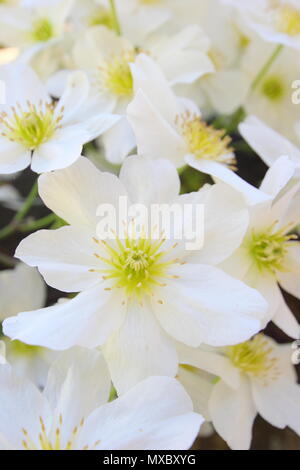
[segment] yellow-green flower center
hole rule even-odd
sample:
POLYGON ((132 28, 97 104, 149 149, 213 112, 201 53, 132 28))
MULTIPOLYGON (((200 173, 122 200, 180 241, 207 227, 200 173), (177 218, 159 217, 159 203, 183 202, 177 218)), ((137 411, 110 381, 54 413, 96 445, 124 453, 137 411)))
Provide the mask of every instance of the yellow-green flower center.
POLYGON ((277 31, 288 35, 292 37, 300 35, 300 9, 297 9, 291 5, 285 4, 278 8, 276 12, 275 22, 277 31))
POLYGON ((97 78, 96 79, 98 90, 101 92, 108 92, 117 97, 130 97, 133 92, 133 79, 130 67, 130 63, 134 61, 135 57, 135 52, 133 49, 127 51, 120 55, 112 58, 102 63, 98 70, 97 78))
POLYGON ((176 124, 186 143, 189 153, 193 155, 198 159, 213 160, 228 165, 230 168, 235 169, 235 158, 233 154, 233 150, 230 146, 231 142, 231 138, 227 136, 225 130, 218 130, 204 122, 199 116, 191 114, 188 112, 176 118, 176 124))
POLYGON ((259 334, 252 339, 246 342, 226 348, 226 354, 233 364, 236 367, 245 373, 249 374, 251 377, 259 379, 275 379, 278 377, 277 358, 273 356, 273 349, 270 342, 263 334, 259 334))
POLYGON ((114 24, 112 16, 110 12, 104 8, 99 7, 93 14, 92 14, 88 20, 88 25, 91 26, 96 26, 101 25, 113 30, 114 28, 114 24))
POLYGON ((8 346, 9 350, 13 355, 18 356, 25 357, 23 356, 29 357, 33 357, 38 354, 41 350, 42 348, 38 346, 31 346, 17 340, 16 340, 8 342, 8 346))
POLYGON ((38 106, 28 102, 25 107, 18 106, 12 108, 10 113, 1 112, 0 121, 1 135, 12 141, 20 144, 30 150, 34 150, 35 149, 52 138, 56 130, 60 128, 60 122, 63 116, 63 108, 58 116, 55 112, 55 105, 48 103, 40 103, 38 106))
POLYGON ((286 89, 285 84, 282 78, 278 76, 268 76, 264 81, 261 87, 261 91, 264 96, 271 101, 280 101, 285 95, 285 93, 286 89))
POLYGON ((262 232, 253 232, 247 243, 247 247, 251 256, 255 262, 257 267, 261 272, 266 271, 276 274, 277 271, 285 271, 285 261, 288 250, 291 245, 293 240, 297 239, 297 236, 287 234, 287 229, 286 227, 280 230, 273 232, 274 225, 267 230, 262 232))
POLYGON ((32 38, 34 42, 46 42, 53 38, 54 36, 54 29, 53 25, 50 20, 46 18, 43 18, 36 21, 33 26, 32 34, 32 38))
MULTIPOLYGON (((132 238, 128 237, 124 240, 117 238, 114 246, 106 241, 95 239, 94 240, 104 251, 104 255, 97 253, 93 254, 107 266, 102 269, 91 269, 90 272, 98 272, 102 274, 103 279, 112 281, 111 288, 123 288, 128 298, 134 297, 141 299, 144 295, 152 295, 152 289, 156 286, 164 286, 164 280, 177 277, 168 273, 169 269, 172 264, 179 263, 177 259, 171 261, 165 259, 170 250, 162 250, 166 239, 154 240, 143 238, 132 238)), ((171 249, 175 248, 178 244, 174 244, 171 249)))

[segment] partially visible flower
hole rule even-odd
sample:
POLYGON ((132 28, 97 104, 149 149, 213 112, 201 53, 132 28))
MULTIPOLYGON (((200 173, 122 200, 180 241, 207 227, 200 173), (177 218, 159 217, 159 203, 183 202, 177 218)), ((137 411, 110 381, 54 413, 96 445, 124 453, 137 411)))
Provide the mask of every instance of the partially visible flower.
POLYGON ((192 411, 192 403, 185 391, 175 379, 164 377, 149 378, 135 387, 123 396, 107 404, 110 390, 110 378, 100 352, 77 348, 65 353, 54 363, 49 372, 47 384, 43 394, 29 382, 16 376, 9 365, 1 365, 0 370, 0 399, 2 405, 0 411, 0 449, 5 450, 137 450, 161 450, 188 449, 193 444, 204 418, 192 411))
POLYGON ((300 221, 300 212, 294 213, 292 219, 289 209, 295 195, 299 190, 299 184, 295 184, 288 188, 287 186, 294 174, 295 168, 287 156, 283 156, 274 163, 267 173, 261 185, 261 190, 272 197, 271 201, 252 207, 250 211, 250 224, 246 235, 239 249, 223 264, 223 268, 228 272, 241 279, 249 285, 259 290, 268 302, 269 308, 266 318, 266 323, 271 320, 288 335, 293 338, 299 338, 300 326, 285 301, 279 286, 299 299, 300 249, 298 236, 293 231, 300 221))
POLYGON ((235 5, 242 15, 247 24, 266 41, 280 44, 300 50, 300 6, 298 0, 223 0, 227 3, 235 5))
POLYGON ((254 203, 266 200, 266 195, 252 187, 234 173, 235 163, 235 158, 230 138, 224 130, 218 130, 208 124, 202 119, 200 111, 194 103, 185 99, 179 99, 173 92, 164 76, 153 60, 142 53, 131 67, 136 95, 127 110, 128 118, 133 128, 136 138, 139 153, 150 158, 160 156, 171 161, 179 168, 187 164, 200 171, 209 174, 215 178, 221 180, 247 195, 249 202, 254 203))
POLYGON ((2 365, 6 363, 5 354, 6 356, 5 343, 2 341, 0 341, 0 365, 2 365))
POLYGON ((36 52, 62 39, 67 29, 67 19, 73 5, 73 0, 34 0, 30 0, 17 5, 2 2, 0 6, 0 43, 6 46, 11 47, 11 46, 20 48, 31 56, 36 52))
MULTIPOLYGON (((225 348, 192 349, 181 346, 179 350, 179 359, 181 363, 189 365, 190 369, 194 368, 206 371, 212 374, 212 383, 214 383, 207 405, 209 413, 208 419, 212 422, 215 429, 231 448, 237 450, 246 450, 250 448, 252 437, 252 427, 257 413, 274 426, 282 429, 288 426, 300 436, 300 387, 297 383, 297 375, 291 360, 292 349, 290 344, 282 345, 276 344, 274 340, 262 334, 260 334, 246 342, 225 348)), ((202 394, 202 382, 198 382, 199 394, 202 394)), ((198 377, 194 373, 194 379, 195 385, 198 377)), ((196 384, 191 391, 195 394, 196 384)))
POLYGON ((98 110, 87 106, 85 101, 89 93, 89 81, 83 72, 76 72, 70 76, 62 97, 56 104, 52 101, 45 88, 31 68, 20 64, 10 64, 0 69, 0 77, 6 85, 6 103, 0 106, 0 173, 7 174, 19 171, 31 165, 32 170, 40 173, 66 167, 74 162, 81 154, 83 145, 98 136, 116 122, 118 118, 112 115, 102 114, 98 110))
POLYGON ((44 309, 23 313, 4 322, 4 333, 27 343, 63 350, 79 344, 90 348, 101 346, 108 362, 114 385, 121 392, 150 375, 176 375, 178 364, 174 339, 194 347, 203 342, 215 345, 234 344, 249 338, 260 329, 267 305, 259 293, 214 267, 231 255, 241 243, 249 221, 243 198, 229 188, 217 185, 194 194, 179 196, 180 181, 176 169, 166 160, 152 161, 133 155, 125 160, 120 177, 98 171, 87 159, 82 158, 68 169, 44 175, 39 180, 39 192, 45 204, 71 225, 57 230, 42 230, 23 240, 17 250, 16 256, 32 266, 37 266, 49 285, 66 292, 81 292, 68 302, 44 309), (202 249, 191 251, 186 247, 185 240, 175 236, 185 223, 184 218, 175 219, 175 232, 164 236, 164 226, 155 231, 156 220, 152 220, 147 234, 135 236, 129 228, 135 227, 133 219, 124 215, 125 234, 118 226, 117 239, 97 234, 97 210, 103 204, 110 204, 119 213, 120 196, 126 199, 129 207, 133 204, 142 204, 149 209, 155 204, 168 206, 189 204, 193 208, 198 203, 208 210, 205 219, 205 243, 202 249))
POLYGON ((258 38, 250 44, 245 53, 241 65, 241 70, 248 76, 249 84, 253 83, 254 89, 250 87, 248 95, 244 102, 244 107, 248 115, 254 114, 268 125, 272 127, 276 130, 295 143, 299 143, 299 138, 295 130, 296 123, 299 119, 299 106, 293 102, 292 96, 293 92, 292 84, 300 75, 299 52, 288 48, 283 49, 272 64, 258 80, 259 74, 274 52, 274 46, 258 38))

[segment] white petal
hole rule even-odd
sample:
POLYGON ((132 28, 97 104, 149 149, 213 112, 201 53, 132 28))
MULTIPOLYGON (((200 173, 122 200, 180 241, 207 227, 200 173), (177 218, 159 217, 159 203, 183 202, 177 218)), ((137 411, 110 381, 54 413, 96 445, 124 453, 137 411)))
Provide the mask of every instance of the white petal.
POLYGON ((198 370, 191 370, 188 368, 180 366, 176 377, 184 387, 187 392, 192 400, 194 406, 194 410, 202 415, 206 420, 206 421, 210 421, 210 417, 208 407, 209 401, 214 385, 212 381, 213 376, 205 372, 198 370))
POLYGON ((196 347, 203 343, 213 346, 222 346, 236 344, 246 340, 259 331, 261 327, 260 320, 263 316, 267 307, 266 303, 258 291, 250 288, 243 283, 229 276, 219 269, 206 265, 188 264, 172 270, 172 274, 179 277, 175 280, 169 281, 167 286, 159 288, 155 291, 155 298, 161 299, 163 303, 153 301, 153 308, 158 320, 171 337, 189 346, 196 347))
POLYGON ((213 424, 216 430, 233 450, 248 450, 251 444, 253 423, 257 413, 251 394, 251 390, 247 379, 243 379, 239 389, 235 390, 231 388, 222 381, 218 382, 215 386, 210 401, 209 408, 213 424))
POLYGON ((196 169, 204 173, 211 175, 214 179, 222 181, 241 193, 245 197, 246 201, 249 205, 253 205, 261 203, 266 201, 270 199, 270 196, 266 195, 261 191, 252 186, 224 165, 217 162, 206 160, 200 160, 191 155, 185 156, 185 159, 187 164, 196 169))
POLYGON ((238 370, 232 364, 228 358, 216 351, 209 351, 199 348, 191 348, 179 343, 178 342, 177 349, 180 364, 186 364, 208 372, 213 375, 219 377, 228 385, 235 389, 239 387, 240 383, 240 375, 238 370))
POLYGON ((109 292, 104 291, 100 285, 79 294, 73 299, 67 302, 59 303, 54 306, 31 312, 22 313, 15 317, 5 320, 3 324, 3 330, 6 335, 14 339, 18 339, 28 344, 43 346, 56 350, 64 350, 76 345, 92 348, 96 347, 104 343, 110 335, 120 327, 124 318, 126 306, 122 305, 123 300, 121 296, 113 295, 109 292))
POLYGON ((42 279, 37 270, 20 263, 14 270, 4 270, 0 272, 0 320, 4 320, 6 318, 17 314, 22 311, 30 310, 39 308, 43 306, 46 299, 46 288, 42 279), (16 290, 17 286, 22 286, 22 289, 18 289, 18 293, 16 296, 16 290))
POLYGON ((282 300, 272 320, 277 326, 279 328, 289 336, 295 339, 300 339, 300 326, 293 313, 288 306, 285 301, 281 293, 280 293, 282 300))
POLYGON ((295 164, 300 167, 300 149, 299 149, 284 137, 269 127, 261 120, 254 116, 249 116, 239 127, 240 132, 244 138, 255 151, 264 161, 270 167, 277 159, 283 155, 288 155, 295 164))
POLYGON ((280 285, 289 293, 297 298, 300 298, 300 293, 299 289, 300 283, 300 248, 297 242, 294 246, 290 246, 288 250, 287 258, 285 261, 285 271, 279 273, 278 276, 280 285))
POLYGON ((131 387, 143 379, 155 375, 162 375, 175 376, 178 368, 178 361, 175 346, 162 330, 148 304, 141 305, 134 303, 129 306, 126 319, 119 330, 110 338, 103 348, 103 353, 108 364, 114 385, 119 393, 123 393, 131 387))
POLYGON ((109 373, 103 357, 99 351, 76 347, 69 350, 61 354, 51 367, 49 371, 47 384, 44 392, 53 410, 55 410, 55 416, 58 422, 60 414, 63 417, 62 438, 66 440, 65 445, 66 445, 75 427, 96 408, 108 401, 111 385, 109 373))
POLYGON ((101 173, 87 158, 80 158, 75 164, 68 168, 51 174, 42 175, 39 179, 39 192, 45 204, 58 215, 72 225, 85 225, 95 230, 95 226, 97 222, 96 212, 100 204, 109 203, 116 207, 119 201, 119 197, 127 195, 125 189, 116 176, 108 173, 101 173))
POLYGON ((18 247, 15 256, 31 266, 36 266, 39 270, 48 284, 57 289, 67 292, 78 292, 94 285, 102 281, 101 274, 91 272, 90 269, 99 267, 99 263, 94 255, 97 246, 93 240, 93 233, 70 226, 65 226, 57 230, 41 230, 32 234, 22 241, 18 247))
POLYGON ((107 160, 111 163, 116 164, 121 164, 125 158, 133 151, 136 146, 136 140, 130 125, 126 118, 127 117, 122 117, 115 125, 105 132, 101 139, 105 150, 105 156, 107 160))
POLYGON ((293 176, 295 172, 295 167, 294 165, 288 156, 282 156, 271 166, 266 175, 260 187, 260 190, 267 194, 269 194, 275 198, 280 192, 287 184, 293 176))
POLYGON ((0 174, 10 174, 15 173, 24 169, 30 165, 31 157, 31 152, 27 150, 18 143, 12 142, 3 137, 0 136, 0 174))
POLYGON ((56 111, 57 117, 62 110, 63 118, 60 124, 64 125, 72 120, 80 110, 87 99, 89 92, 89 81, 87 75, 81 71, 77 71, 68 76, 66 87, 62 96, 57 104, 56 111))
POLYGON ((178 196, 180 189, 180 181, 175 167, 167 160, 157 160, 153 161, 139 156, 131 156, 126 159, 122 167, 120 174, 120 178, 128 192, 130 200, 134 203, 139 203, 147 205, 154 204, 171 203, 178 196))
POLYGON ((81 444, 88 445, 92 447, 96 440, 101 440, 96 449, 114 450, 176 450, 189 449, 196 437, 203 420, 201 416, 192 412, 192 403, 182 386, 174 379, 163 377, 152 377, 140 383, 120 398, 109 404, 95 411, 87 420, 83 431, 80 436, 81 444))
POLYGON ((73 164, 81 155, 83 145, 88 139, 88 134, 80 125, 63 128, 57 131, 51 140, 43 144, 34 151, 32 158, 32 162, 31 166, 32 170, 38 173, 42 173, 65 168, 73 164))
POLYGON ((26 430, 28 434, 38 447, 39 441, 38 437, 41 431, 40 417, 42 417, 45 426, 48 430, 51 423, 51 415, 49 406, 45 398, 37 388, 27 380, 17 377, 9 365, 0 365, 0 399, 2 405, 0 411, 0 449, 23 450, 22 442, 25 438, 22 429, 26 430))
POLYGON ((136 137, 137 145, 139 154, 152 158, 165 158, 170 160, 178 167, 184 166, 184 156, 186 152, 186 146, 184 141, 171 124, 169 124, 154 106, 144 92, 140 89, 133 100, 127 108, 128 119, 132 127, 136 137))

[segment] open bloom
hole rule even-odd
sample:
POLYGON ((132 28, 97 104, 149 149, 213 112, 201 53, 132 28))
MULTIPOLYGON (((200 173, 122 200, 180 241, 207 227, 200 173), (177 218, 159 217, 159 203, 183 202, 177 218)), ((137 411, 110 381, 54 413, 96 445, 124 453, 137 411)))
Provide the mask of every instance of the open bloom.
MULTIPOLYGON (((213 266, 231 255, 240 244, 248 225, 248 213, 244 207, 243 199, 230 189, 214 187, 195 194, 178 196, 180 184, 178 175, 173 165, 165 160, 150 161, 133 155, 125 160, 119 179, 113 175, 99 172, 87 159, 82 158, 68 169, 44 175, 39 179, 39 192, 45 204, 71 225, 57 230, 42 230, 22 241, 17 250, 16 256, 33 266, 37 266, 48 284, 66 292, 81 292, 68 302, 44 309, 21 314, 4 322, 4 334, 27 343, 62 350, 77 345, 93 348, 102 345, 117 391, 123 391, 149 375, 176 375, 178 362, 173 339, 195 347, 204 342, 214 345, 234 344, 249 338, 258 331, 267 306, 260 294, 213 266), (203 249, 190 251, 184 242, 171 233, 164 237, 164 227, 158 227, 153 221, 146 235, 134 236, 134 221, 125 215, 116 238, 99 235, 97 211, 104 204, 115 208, 119 214, 120 197, 125 197, 129 207, 136 203, 150 209, 153 204, 179 205, 190 204, 192 208, 198 202, 207 208, 205 242, 203 249), (219 230, 220 219, 224 222, 219 230), (126 231, 120 234, 123 225, 126 231)), ((174 222, 181 229, 184 218, 174 222)))
POLYGON ((31 56, 36 52, 60 40, 63 36, 67 29, 67 19, 73 5, 73 0, 43 0, 43 3, 39 0, 26 0, 18 5, 14 5, 15 2, 2 1, 0 7, 0 43, 6 46, 15 46, 20 48, 31 56))
POLYGON ((32 170, 39 173, 65 167, 71 164, 80 156, 83 145, 98 136, 117 121, 115 116, 102 114, 97 110, 86 106, 85 101, 89 92, 89 81, 83 72, 77 72, 71 75, 61 98, 56 104, 52 101, 45 88, 31 68, 21 64, 10 64, 0 69, 0 78, 6 85, 6 102, 0 106, 0 173, 7 174, 22 170, 31 164, 32 170))
MULTIPOLYGON (((181 362, 190 366, 190 370, 193 368, 212 373, 213 384, 207 405, 209 415, 207 419, 213 423, 215 429, 226 441, 231 448, 237 450, 247 450, 251 445, 253 423, 258 413, 267 421, 274 426, 282 429, 288 426, 300 435, 300 387, 297 383, 297 375, 291 360, 293 351, 290 344, 282 345, 276 344, 274 340, 262 334, 260 334, 246 342, 225 348, 218 348, 196 349, 180 347, 179 356, 181 362)), ((194 384, 192 390, 196 397, 197 372, 194 372, 194 384)), ((198 381, 198 388, 200 396, 202 395, 202 381, 198 381)), ((184 384, 189 393, 189 384, 184 384)))
POLYGON ((292 47, 296 49, 300 49, 300 6, 298 0, 225 0, 225 2, 235 5, 238 8, 247 24, 252 28, 265 40, 269 42, 276 43, 292 47))
POLYGON ((2 404, 0 414, 0 450, 92 450, 184 449, 188 449, 193 443, 203 419, 200 415, 193 413, 191 400, 177 381, 166 377, 154 377, 142 382, 125 395, 112 402, 107 404, 110 390, 110 380, 107 369, 99 351, 84 350, 77 348, 63 354, 53 365, 49 371, 48 381, 43 394, 27 380, 18 378, 9 365, 0 365, 0 395, 2 404))
POLYGON ((238 190, 244 192, 251 203, 265 200, 265 195, 252 187, 234 173, 235 159, 230 137, 222 130, 218 130, 207 124, 202 118, 199 110, 193 102, 185 99, 180 99, 174 94, 161 71, 151 59, 142 53, 131 67, 136 93, 127 110, 128 118, 133 128, 136 138, 139 153, 153 159, 158 155, 171 161, 179 168, 187 164, 200 171, 209 174, 215 178, 223 181, 238 190))
POLYGON ((272 196, 272 201, 250 208, 250 222, 248 230, 240 247, 223 265, 224 269, 243 280, 248 284, 258 289, 268 301, 269 307, 266 321, 271 320, 288 335, 294 338, 299 338, 300 327, 286 303, 280 290, 279 285, 286 291, 299 298, 300 248, 298 237, 292 231, 300 223, 299 211, 289 212, 290 205, 299 189, 299 185, 295 184, 289 189, 284 190, 294 174, 295 169, 288 157, 283 156, 276 161, 267 173, 261 185, 261 189, 272 196))

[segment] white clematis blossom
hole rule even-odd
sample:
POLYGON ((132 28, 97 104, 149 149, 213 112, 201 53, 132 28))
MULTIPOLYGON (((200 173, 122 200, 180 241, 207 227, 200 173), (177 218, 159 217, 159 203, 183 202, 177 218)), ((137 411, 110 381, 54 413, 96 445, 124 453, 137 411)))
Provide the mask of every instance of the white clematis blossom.
POLYGON ((248 25, 266 41, 291 47, 300 50, 300 6, 298 0, 223 0, 227 3, 234 4, 241 13, 244 20, 248 25))
POLYGON ((266 322, 271 320, 288 335, 294 338, 299 338, 300 327, 286 303, 280 290, 279 285, 287 292, 299 298, 300 248, 298 238, 292 231, 300 223, 300 216, 299 211, 291 213, 289 209, 295 195, 299 189, 299 184, 295 184, 284 191, 294 174, 295 168, 288 157, 283 156, 276 161, 266 174, 261 186, 261 190, 273 197, 270 202, 252 207, 250 213, 250 224, 246 235, 240 247, 223 265, 224 269, 253 287, 258 289, 267 300, 269 307, 266 322))
POLYGON ((151 59, 142 53, 131 67, 136 95, 127 110, 128 117, 135 134, 139 153, 153 159, 158 155, 172 161, 179 169, 186 164, 196 169, 228 184, 240 191, 244 192, 250 203, 256 203, 267 199, 266 195, 254 188, 235 174, 232 170, 235 164, 234 152, 230 145, 231 139, 225 135, 225 131, 215 129, 207 124, 201 117, 201 113, 194 103, 185 99, 180 99, 174 94, 162 72, 151 59))
POLYGON ((6 356, 6 350, 4 341, 0 341, 0 365, 2 365, 6 363, 5 354, 6 356))
POLYGON ((142 382, 125 395, 108 404, 110 388, 110 377, 100 352, 76 348, 65 353, 54 363, 49 372, 47 384, 43 394, 26 379, 20 379, 9 365, 0 365, 0 396, 2 404, 0 414, 0 450, 91 450, 188 449, 192 444, 204 419, 192 411, 192 403, 185 391, 175 379, 164 377, 154 377, 142 382))
POLYGON ((211 394, 207 398, 208 420, 212 422, 215 429, 233 450, 246 450, 250 448, 252 437, 252 427, 257 414, 276 427, 282 429, 288 426, 300 436, 300 387, 297 383, 297 375, 291 360, 293 351, 290 344, 280 345, 270 338, 261 333, 247 342, 225 348, 219 348, 193 349, 180 346, 179 351, 180 362, 189 365, 189 369, 195 368, 194 377, 194 385, 184 384, 188 392, 192 391, 195 397, 198 382, 198 394, 202 396, 202 381, 198 380, 197 370, 208 371, 212 376, 211 394))
MULTIPOLYGON (((152 375, 175 375, 179 366, 173 339, 194 347, 204 342, 218 346, 237 343, 247 339, 260 330, 267 306, 261 295, 214 266, 229 257, 240 244, 248 225, 248 213, 245 209, 243 199, 229 188, 214 187, 189 195, 179 196, 179 177, 173 165, 165 160, 151 161, 133 155, 125 161, 119 179, 113 175, 99 172, 87 159, 81 159, 68 169, 44 175, 39 179, 39 192, 45 204, 71 225, 57 230, 42 230, 22 241, 15 255, 32 266, 37 266, 48 284, 66 292, 81 292, 75 298, 61 305, 21 314, 4 322, 4 331, 8 336, 28 343, 62 350, 77 345, 93 348, 101 345, 115 385, 119 392, 123 392, 142 379, 152 375), (203 204, 207 209, 205 243, 200 251, 188 251, 183 241, 153 236, 152 226, 147 236, 136 237, 127 231, 122 239, 99 239, 96 227, 100 219, 95 215, 100 204, 110 204, 118 210, 121 195, 128 199, 128 205, 140 203, 149 208, 153 204, 203 204), (222 228, 218 233, 219 221, 223 219, 222 228)), ((125 227, 132 223, 125 219, 125 227)))
POLYGON ((85 101, 89 93, 89 81, 83 72, 77 72, 71 75, 61 98, 57 103, 53 103, 45 88, 31 68, 21 64, 10 64, 0 69, 0 78, 6 85, 5 104, 0 105, 0 173, 5 174, 14 173, 23 169, 30 165, 33 171, 40 173, 66 167, 71 164, 80 156, 83 145, 98 136, 116 122, 118 117, 100 113, 98 109, 94 109, 86 106, 85 101), (17 79, 22 75, 22 81, 17 79))

